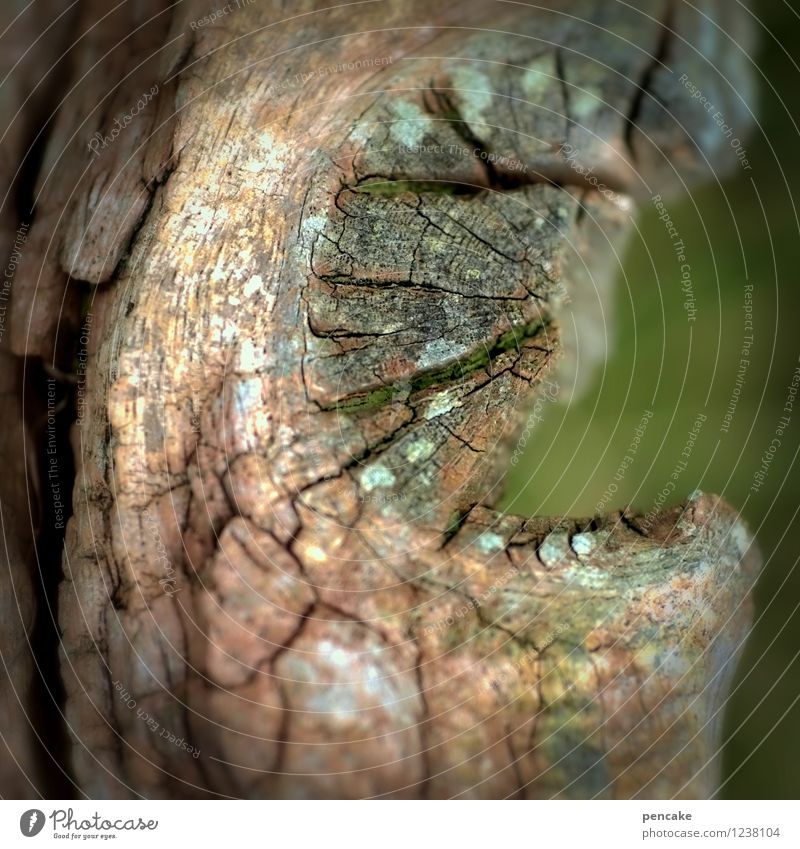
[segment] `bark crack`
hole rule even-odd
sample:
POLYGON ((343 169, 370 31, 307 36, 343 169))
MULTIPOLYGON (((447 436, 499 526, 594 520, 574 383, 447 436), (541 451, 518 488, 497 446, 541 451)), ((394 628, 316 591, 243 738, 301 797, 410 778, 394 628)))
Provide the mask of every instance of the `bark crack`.
POLYGON ((671 43, 675 37, 673 27, 675 15, 675 0, 665 0, 665 5, 661 16, 659 34, 654 53, 650 62, 645 68, 635 92, 629 111, 626 117, 626 125, 624 133, 625 145, 633 162, 638 161, 634 141, 634 136, 638 129, 637 123, 644 107, 646 97, 654 97, 652 86, 656 73, 661 69, 669 70, 665 64, 671 43))

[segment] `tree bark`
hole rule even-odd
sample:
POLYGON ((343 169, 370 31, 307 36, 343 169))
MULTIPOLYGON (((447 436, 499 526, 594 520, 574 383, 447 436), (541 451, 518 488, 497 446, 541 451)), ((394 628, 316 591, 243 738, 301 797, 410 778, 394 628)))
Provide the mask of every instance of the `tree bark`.
POLYGON ((574 366, 573 318, 596 360, 597 299, 640 201, 706 176, 726 145, 677 78, 686 72, 744 125, 739 102, 723 80, 741 72, 720 52, 720 76, 704 61, 715 26, 685 2, 649 3, 644 10, 577 0, 536 6, 386 2, 329 9, 314 2, 231 4, 210 22, 206 5, 150 0, 108 15, 100 2, 82 4, 69 87, 50 131, 36 186, 36 216, 14 284, 11 340, 15 355, 77 372, 76 420, 72 432, 76 474, 58 598, 72 776, 89 796, 404 797, 706 797, 717 786, 720 712, 749 619, 749 591, 760 561, 735 510, 699 492, 649 523, 623 512, 583 520, 511 517, 496 511, 505 464, 531 405, 553 377, 559 355, 574 366))

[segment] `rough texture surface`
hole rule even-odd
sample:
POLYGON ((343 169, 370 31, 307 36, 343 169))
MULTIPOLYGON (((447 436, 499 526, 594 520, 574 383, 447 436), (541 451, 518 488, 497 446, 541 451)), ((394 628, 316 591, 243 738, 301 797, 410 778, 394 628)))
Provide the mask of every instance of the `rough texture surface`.
MULTIPOLYGON (((708 116, 681 97, 674 67, 709 73, 688 39, 703 38, 704 24, 683 2, 654 4, 644 11, 576 0, 530 9, 502 4, 379 3, 355 22, 352 10, 258 2, 200 27, 201 4, 141 3, 95 27, 76 80, 108 49, 112 57, 74 90, 47 143, 30 246, 15 285, 13 346, 17 355, 52 357, 62 301, 86 362, 72 439, 77 469, 58 603, 73 777, 89 796, 702 797, 714 790, 719 709, 748 620, 747 593, 759 561, 732 509, 698 493, 645 529, 623 513, 583 521, 503 516, 493 510, 513 437, 562 350, 576 348, 559 323, 572 295, 576 327, 597 328, 590 298, 633 216, 636 198, 696 176, 719 142, 704 130, 708 116), (97 157, 86 144, 155 85, 159 92, 97 157), (610 196, 584 176, 590 166, 610 196)), ((82 33, 99 15, 99 4, 85 3, 77 26, 82 33)))

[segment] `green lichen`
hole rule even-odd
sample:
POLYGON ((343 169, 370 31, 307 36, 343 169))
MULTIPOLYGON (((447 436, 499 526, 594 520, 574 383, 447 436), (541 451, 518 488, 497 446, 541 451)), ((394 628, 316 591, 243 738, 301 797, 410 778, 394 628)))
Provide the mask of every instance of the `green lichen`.
POLYGON ((490 344, 479 348, 445 366, 434 368, 403 381, 401 385, 388 385, 363 393, 351 395, 323 407, 324 410, 348 413, 362 413, 379 407, 402 395, 406 397, 433 387, 443 387, 468 377, 479 370, 488 368, 493 361, 508 351, 521 349, 526 340, 536 337, 546 325, 546 320, 540 318, 521 326, 512 328, 501 335, 490 344))
POLYGON ((352 412, 361 412, 379 407, 392 400, 395 394, 394 388, 390 385, 377 388, 367 393, 352 395, 346 398, 339 400, 332 404, 323 406, 324 410, 347 413, 352 412))
POLYGON ((525 341, 538 335, 545 325, 544 320, 538 319, 523 326, 512 328, 500 336, 490 345, 479 348, 449 365, 420 374, 411 380, 412 391, 421 391, 432 386, 442 386, 464 378, 487 366, 501 355, 511 350, 519 350, 525 341))

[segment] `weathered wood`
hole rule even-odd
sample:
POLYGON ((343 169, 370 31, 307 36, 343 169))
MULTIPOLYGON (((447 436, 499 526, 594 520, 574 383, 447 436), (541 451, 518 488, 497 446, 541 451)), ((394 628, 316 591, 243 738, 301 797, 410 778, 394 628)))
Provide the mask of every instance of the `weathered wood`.
MULTIPOLYGON (((718 86, 693 44, 713 31, 686 3, 652 3, 645 10, 567 0, 533 8, 508 4, 393 2, 328 10, 315 3, 250 3, 202 26, 203 4, 181 3, 169 28, 148 29, 110 78, 93 72, 78 102, 90 107, 151 51, 167 45, 114 91, 113 109, 125 114, 154 83, 159 93, 98 157, 86 150, 93 131, 110 131, 111 110, 82 123, 85 108, 63 113, 45 157, 57 176, 44 183, 32 240, 41 250, 22 275, 14 320, 37 314, 41 338, 14 336, 17 353, 42 353, 55 330, 49 302, 31 288, 44 273, 43 291, 58 290, 65 274, 100 284, 83 308, 89 348, 84 407, 74 432, 77 472, 60 599, 67 709, 76 778, 90 796, 383 796, 706 796, 716 784, 719 713, 748 619, 746 597, 759 561, 736 514, 714 497, 696 495, 645 529, 621 513, 585 521, 503 516, 492 509, 515 433, 564 346, 559 321, 573 281, 602 266, 631 221, 636 199, 698 177, 723 144, 677 81, 677 67, 718 86)), ((168 4, 151 3, 115 27, 133 26, 168 4)), ((571 309, 592 327, 592 302, 576 298, 571 309)), ((733 94, 720 90, 719 102, 736 112, 733 94)))

